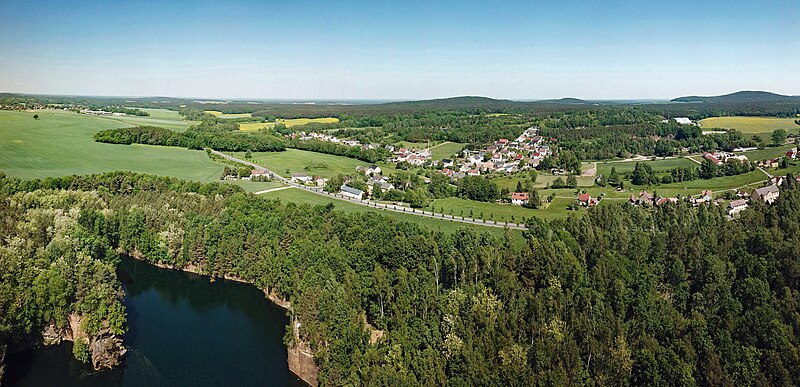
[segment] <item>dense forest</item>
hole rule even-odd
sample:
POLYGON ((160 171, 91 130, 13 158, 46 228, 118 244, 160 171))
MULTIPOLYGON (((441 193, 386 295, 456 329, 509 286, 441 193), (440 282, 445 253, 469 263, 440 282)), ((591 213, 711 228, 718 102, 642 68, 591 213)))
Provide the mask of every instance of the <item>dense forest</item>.
POLYGON ((543 136, 555 138, 561 148, 574 151, 581 160, 596 160, 630 156, 635 154, 662 157, 681 153, 683 147, 692 153, 716 149, 730 151, 738 147, 759 146, 758 142, 751 138, 747 138, 737 131, 707 135, 703 135, 698 127, 678 124, 673 122, 649 122, 633 125, 619 125, 564 128, 542 128, 541 132, 543 136))
POLYGON ((755 203, 735 221, 726 221, 723 208, 706 205, 694 210, 682 203, 649 209, 609 204, 590 210, 586 216, 550 222, 529 219, 529 231, 497 237, 465 229, 449 235, 368 212, 347 213, 336 211, 333 205, 312 207, 261 199, 232 186, 196 183, 125 173, 28 181, 0 178, 0 209, 3 213, 0 244, 0 316, 5 334, 35 330, 49 322, 63 322, 63 313, 78 307, 70 291, 45 292, 44 302, 20 303, 18 296, 39 292, 36 279, 46 287, 71 290, 81 280, 60 262, 82 250, 86 261, 112 264, 114 251, 128 252, 145 260, 182 267, 192 263, 209 275, 233 274, 292 301, 291 318, 302 323, 299 336, 313 347, 323 385, 556 385, 579 384, 618 385, 797 385, 800 381, 800 308, 798 246, 800 242, 800 190, 789 181, 772 207, 755 203), (371 345, 364 318, 385 336, 371 345), (57 240, 59 235, 72 235, 66 246, 57 240))
POLYGON ((227 124, 217 124, 213 126, 196 125, 183 132, 178 132, 159 127, 145 126, 103 130, 94 135, 95 141, 116 144, 130 144, 135 143, 153 145, 183 147, 191 149, 200 149, 209 148, 221 151, 280 151, 286 149, 285 140, 271 133, 260 131, 251 133, 239 131, 236 122, 227 124), (233 126, 233 130, 225 129, 229 126, 233 126))

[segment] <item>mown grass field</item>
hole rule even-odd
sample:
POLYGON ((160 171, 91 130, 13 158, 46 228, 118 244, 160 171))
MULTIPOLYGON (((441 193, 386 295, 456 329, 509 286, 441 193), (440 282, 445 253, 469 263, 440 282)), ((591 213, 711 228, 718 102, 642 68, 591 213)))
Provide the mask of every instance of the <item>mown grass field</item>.
POLYGON ((744 133, 770 133, 777 129, 784 129, 788 130, 792 133, 800 132, 800 126, 794 123, 795 118, 750 117, 734 116, 732 117, 713 117, 704 119, 700 121, 701 129, 708 130, 715 128, 736 129, 744 133))
MULTIPOLYGON (((686 158, 674 158, 670 159, 664 159, 645 161, 640 162, 649 165, 654 171, 659 172, 668 171, 674 168, 681 167, 697 167, 698 164, 686 158)), ((633 161, 628 162, 597 162, 597 175, 601 174, 607 177, 610 175, 612 167, 616 169, 617 173, 624 173, 633 171, 637 162, 633 161)))
MULTIPOLYGON (((288 149, 282 152, 252 152, 252 161, 269 169, 280 175, 287 177, 293 173, 304 173, 310 175, 318 175, 328 179, 339 174, 354 174, 356 166, 366 166, 370 163, 351 158, 295 149, 288 149)), ((383 169, 382 173, 387 175, 397 171, 393 166, 386 163, 377 163, 383 169)), ((245 153, 233 153, 236 157, 244 159, 245 153)))
POLYGON ((570 212, 566 210, 566 206, 574 200, 558 198, 551 203, 547 204, 547 208, 533 209, 523 207, 510 204, 506 204, 474 201, 460 198, 445 198, 433 200, 432 206, 435 212, 443 213, 456 216, 472 217, 478 219, 483 219, 492 224, 495 220, 499 223, 512 222, 520 222, 525 218, 536 217, 546 219, 566 218, 570 212))
MULTIPOLYGON (((525 180, 529 178, 525 174, 519 175, 496 177, 491 180, 501 189, 506 188, 513 192, 516 188, 517 182, 521 182, 524 187, 525 183, 525 180)), ((559 177, 566 181, 567 176, 559 176, 538 174, 534 187, 535 188, 541 189, 546 187, 559 177)), ((594 185, 594 177, 584 176, 575 176, 579 187, 590 187, 594 185)))
POLYGON ((461 151, 464 148, 465 144, 452 142, 444 142, 442 143, 431 147, 432 159, 435 160, 439 160, 451 158, 457 153, 461 151))
POLYGON ((25 178, 40 178, 78 174, 89 174, 120 170, 169 176, 199 181, 218 181, 223 166, 210 160, 204 152, 178 148, 141 145, 119 145, 94 142, 93 135, 98 131, 112 128, 129 127, 130 123, 58 110, 36 111, 40 118, 36 120, 32 119, 33 112, 0 111, 0 169, 9 175, 25 178))
POLYGON ((144 126, 148 125, 153 126, 157 126, 172 130, 179 131, 186 130, 189 126, 198 123, 191 121, 185 121, 181 115, 178 112, 164 109, 140 109, 150 114, 150 116, 143 117, 135 116, 111 117, 111 118, 120 121, 140 126, 144 126))
MULTIPOLYGON (((262 194, 258 196, 269 199, 280 199, 284 202, 307 203, 311 205, 325 205, 329 203, 333 203, 335 209, 346 212, 365 211, 377 212, 386 216, 399 220, 411 222, 425 226, 435 230, 439 230, 446 233, 450 233, 458 230, 462 228, 471 228, 479 232, 485 232, 497 236, 502 236, 506 230, 500 228, 472 225, 446 220, 426 218, 417 215, 405 214, 366 207, 356 204, 334 199, 324 196, 301 190, 292 188, 262 194)), ((511 232, 518 236, 522 236, 520 231, 512 230, 511 232)))
POLYGON ((240 123, 239 126, 240 130, 246 131, 253 130, 257 130, 263 128, 271 128, 277 123, 282 123, 288 127, 296 126, 311 123, 334 123, 339 122, 339 119, 334 117, 325 117, 321 118, 315 118, 279 119, 275 122, 257 123, 240 123))

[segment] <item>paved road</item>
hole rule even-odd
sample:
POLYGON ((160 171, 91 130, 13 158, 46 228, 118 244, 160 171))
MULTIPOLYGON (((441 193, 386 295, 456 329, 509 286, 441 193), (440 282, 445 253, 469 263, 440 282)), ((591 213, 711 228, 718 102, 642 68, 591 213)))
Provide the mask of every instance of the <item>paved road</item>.
POLYGON ((211 153, 232 161, 250 166, 257 169, 266 171, 272 175, 277 180, 289 186, 335 199, 378 209, 400 213, 415 215, 428 218, 444 220, 476 225, 523 230, 528 229, 524 225, 513 223, 499 223, 466 217, 449 215, 421 210, 399 205, 374 202, 370 200, 361 200, 348 197, 338 194, 334 194, 326 192, 319 187, 311 187, 295 183, 260 165, 228 155, 218 151, 210 150, 211 153))

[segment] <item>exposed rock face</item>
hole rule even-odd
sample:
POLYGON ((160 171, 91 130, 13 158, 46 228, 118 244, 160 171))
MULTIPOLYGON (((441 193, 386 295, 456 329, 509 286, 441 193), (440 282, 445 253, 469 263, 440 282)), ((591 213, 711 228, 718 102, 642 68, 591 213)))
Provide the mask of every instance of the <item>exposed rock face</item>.
POLYGON ((95 370, 106 368, 113 368, 119 365, 123 356, 127 351, 122 344, 122 339, 103 330, 107 332, 102 332, 95 336, 90 343, 91 359, 92 364, 95 370))
POLYGON ((5 364, 4 363, 4 359, 6 351, 6 345, 0 345, 0 385, 2 385, 2 381, 3 377, 5 364))
POLYGON ((289 370, 295 374, 301 379, 310 385, 314 387, 318 386, 318 382, 317 378, 319 370, 315 362, 310 348, 304 342, 300 342, 294 346, 290 346, 287 348, 288 358, 288 364, 289 370))
POLYGON ((106 326, 93 336, 89 337, 81 330, 81 316, 76 313, 71 313, 68 317, 68 327, 60 328, 52 324, 46 327, 42 332, 42 345, 56 345, 65 340, 70 341, 82 340, 87 344, 90 351, 92 366, 97 370, 116 367, 120 364, 122 358, 127 351, 122 344, 122 339, 110 333, 108 327, 106 326))

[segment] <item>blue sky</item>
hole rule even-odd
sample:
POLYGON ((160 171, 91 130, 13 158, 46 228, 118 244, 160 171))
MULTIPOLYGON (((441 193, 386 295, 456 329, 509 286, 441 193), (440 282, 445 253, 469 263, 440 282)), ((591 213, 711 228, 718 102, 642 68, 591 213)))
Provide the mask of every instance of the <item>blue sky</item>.
POLYGON ((362 99, 414 99, 469 95, 516 99, 575 97, 594 99, 670 98, 688 94, 711 95, 746 89, 800 95, 800 1, 577 1, 573 2, 396 1, 112 1, 85 2, 1 0, 0 9, 0 91, 35 93, 142 96, 156 95, 217 98, 362 99))

